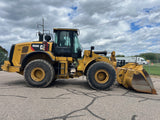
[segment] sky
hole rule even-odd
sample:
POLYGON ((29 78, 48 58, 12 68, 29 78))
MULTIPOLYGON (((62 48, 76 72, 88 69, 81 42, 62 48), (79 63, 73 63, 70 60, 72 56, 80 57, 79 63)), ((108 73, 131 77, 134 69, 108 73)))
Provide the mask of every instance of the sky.
POLYGON ((37 28, 37 24, 42 23, 42 17, 45 21, 45 29, 53 33, 53 28, 58 27, 63 28, 76 28, 80 30, 79 39, 83 50, 90 49, 90 46, 95 46, 95 50, 106 50, 109 52, 116 51, 116 54, 122 54, 126 56, 131 56, 149 52, 160 53, 160 0, 0 0, 0 45, 9 51, 12 44, 22 43, 23 42, 30 42, 38 39, 37 32, 42 28, 37 28))

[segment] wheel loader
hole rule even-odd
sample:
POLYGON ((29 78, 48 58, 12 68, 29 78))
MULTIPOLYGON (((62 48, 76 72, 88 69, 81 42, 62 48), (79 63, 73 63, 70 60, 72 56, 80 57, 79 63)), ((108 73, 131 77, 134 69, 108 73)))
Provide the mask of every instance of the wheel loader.
POLYGON ((23 75, 28 84, 35 87, 47 87, 57 79, 67 79, 82 76, 86 76, 88 83, 91 88, 100 90, 104 90, 108 89, 114 84, 115 80, 120 84, 126 88, 130 89, 134 89, 135 91, 147 93, 156 94, 156 90, 155 90, 152 82, 147 72, 143 68, 143 66, 136 63, 129 63, 121 67, 117 67, 117 64, 115 56, 115 51, 112 52, 110 58, 106 57, 108 51, 95 51, 92 45, 90 50, 84 50, 82 55, 82 49, 78 39, 78 35, 79 31, 78 29, 54 28, 53 30, 55 38, 53 42, 50 35, 39 32, 39 40, 37 41, 21 43, 12 45, 10 52, 9 59, 8 61, 4 61, 4 63, 1 67, 3 71, 12 72, 16 72, 23 75))

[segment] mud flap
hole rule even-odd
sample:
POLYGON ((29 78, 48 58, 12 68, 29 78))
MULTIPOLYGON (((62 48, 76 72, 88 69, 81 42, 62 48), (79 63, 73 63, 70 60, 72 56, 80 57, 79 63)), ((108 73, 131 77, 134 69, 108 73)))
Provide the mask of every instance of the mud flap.
POLYGON ((138 92, 142 92, 146 93, 157 94, 152 82, 152 81, 148 73, 144 70, 142 65, 139 65, 135 63, 130 63, 126 64, 126 65, 122 67, 118 67, 117 70, 117 82, 122 85, 126 88, 130 88, 138 92))

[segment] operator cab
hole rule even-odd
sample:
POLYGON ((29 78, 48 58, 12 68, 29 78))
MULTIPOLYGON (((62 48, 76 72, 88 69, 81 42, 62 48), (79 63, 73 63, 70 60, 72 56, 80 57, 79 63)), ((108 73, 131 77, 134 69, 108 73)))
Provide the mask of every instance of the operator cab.
POLYGON ((53 32, 55 33, 55 41, 52 47, 53 48, 52 51, 53 52, 55 56, 70 57, 77 58, 81 58, 81 53, 82 51, 81 46, 78 39, 78 30, 76 29, 70 29, 58 28, 54 28, 53 32))

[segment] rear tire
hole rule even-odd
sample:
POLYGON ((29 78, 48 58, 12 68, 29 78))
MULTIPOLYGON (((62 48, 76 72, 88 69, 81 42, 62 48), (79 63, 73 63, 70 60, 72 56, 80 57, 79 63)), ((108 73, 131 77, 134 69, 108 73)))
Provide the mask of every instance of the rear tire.
POLYGON ((52 81, 55 76, 55 72, 52 65, 50 63, 45 60, 39 59, 35 60, 34 60, 28 63, 25 68, 24 71, 24 75, 25 79, 29 85, 36 87, 47 87, 52 81))
POLYGON ((109 88, 114 84, 116 77, 116 73, 114 69, 110 64, 103 62, 97 62, 95 63, 89 67, 88 71, 87 72, 87 77, 88 83, 90 86, 90 87, 94 89, 105 90, 109 88))

